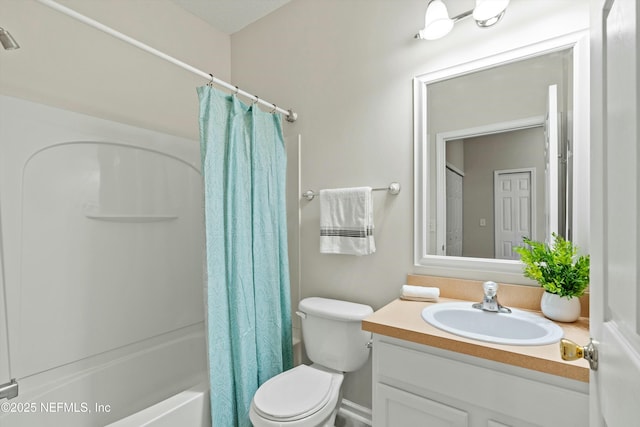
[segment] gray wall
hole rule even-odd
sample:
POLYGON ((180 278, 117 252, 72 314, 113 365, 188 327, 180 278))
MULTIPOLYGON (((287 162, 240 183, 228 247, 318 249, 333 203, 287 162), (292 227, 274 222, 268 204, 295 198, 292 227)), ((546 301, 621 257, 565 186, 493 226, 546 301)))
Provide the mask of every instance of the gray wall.
POLYGON ((463 204, 464 208, 463 225, 464 234, 463 243, 463 256, 494 258, 495 254, 494 245, 495 236, 494 217, 494 171, 511 169, 532 167, 536 169, 536 229, 537 235, 533 236, 534 240, 543 239, 545 222, 544 212, 545 202, 544 194, 545 166, 543 150, 544 138, 544 131, 541 127, 464 139, 465 176, 463 183, 463 204), (486 218, 486 226, 480 227, 480 218, 486 218))
MULTIPOLYGON (((195 87, 208 83, 205 79, 140 50, 32 0, 0 0, 1 19, 0 26, 10 31, 22 48, 14 51, 0 51, 0 93, 90 115, 198 140, 198 103, 195 87)), ((204 71, 209 72, 224 80, 230 80, 230 37, 211 27, 203 21, 180 8, 170 0, 89 1, 85 0, 58 0, 64 5, 204 71)))

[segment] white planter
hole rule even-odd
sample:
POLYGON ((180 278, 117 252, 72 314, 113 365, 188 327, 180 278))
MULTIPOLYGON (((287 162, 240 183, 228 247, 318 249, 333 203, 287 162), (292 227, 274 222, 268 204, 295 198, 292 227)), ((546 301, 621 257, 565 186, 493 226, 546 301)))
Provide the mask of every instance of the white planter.
POLYGON ((574 322, 580 317, 581 307, 579 298, 575 297, 568 298, 553 294, 545 291, 541 299, 541 310, 544 315, 550 319, 561 322, 574 322))

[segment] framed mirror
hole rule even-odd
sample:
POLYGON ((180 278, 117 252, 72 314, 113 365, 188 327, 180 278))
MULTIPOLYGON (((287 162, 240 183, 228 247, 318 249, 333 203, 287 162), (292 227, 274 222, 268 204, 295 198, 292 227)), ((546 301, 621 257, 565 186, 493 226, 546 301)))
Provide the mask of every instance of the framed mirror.
POLYGON ((512 248, 521 245, 523 236, 545 242, 554 232, 576 242, 584 250, 588 250, 587 219, 582 216, 588 209, 588 41, 586 34, 578 33, 420 76, 414 78, 415 174, 415 265, 429 267, 430 273, 448 276, 455 270, 459 278, 463 270, 496 274, 495 279, 518 283, 522 277, 520 263, 512 248))

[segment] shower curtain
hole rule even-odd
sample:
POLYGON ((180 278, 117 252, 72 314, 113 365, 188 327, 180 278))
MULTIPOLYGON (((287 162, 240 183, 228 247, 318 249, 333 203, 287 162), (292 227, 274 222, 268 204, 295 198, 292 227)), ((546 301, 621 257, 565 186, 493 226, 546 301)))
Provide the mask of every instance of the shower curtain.
POLYGON ((200 129, 206 236, 206 280, 208 340, 212 422, 214 427, 250 426, 249 409, 255 391, 266 380, 292 366, 292 352, 289 272, 287 249, 285 191, 286 154, 281 129, 281 115, 261 111, 257 106, 247 106, 235 96, 229 96, 209 86, 198 87, 200 106, 200 129))

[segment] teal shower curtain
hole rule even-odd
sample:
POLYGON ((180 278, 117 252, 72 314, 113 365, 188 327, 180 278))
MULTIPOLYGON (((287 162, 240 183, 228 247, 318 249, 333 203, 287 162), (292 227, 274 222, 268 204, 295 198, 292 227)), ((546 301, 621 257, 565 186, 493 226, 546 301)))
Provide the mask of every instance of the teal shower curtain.
POLYGON ((209 365, 211 388, 212 427, 250 426, 249 409, 255 391, 266 380, 292 366, 292 352, 289 272, 287 248, 285 193, 286 154, 281 128, 281 115, 261 111, 257 106, 247 106, 235 96, 229 96, 209 86, 197 88, 200 104, 200 129, 206 236, 206 283, 209 365))

